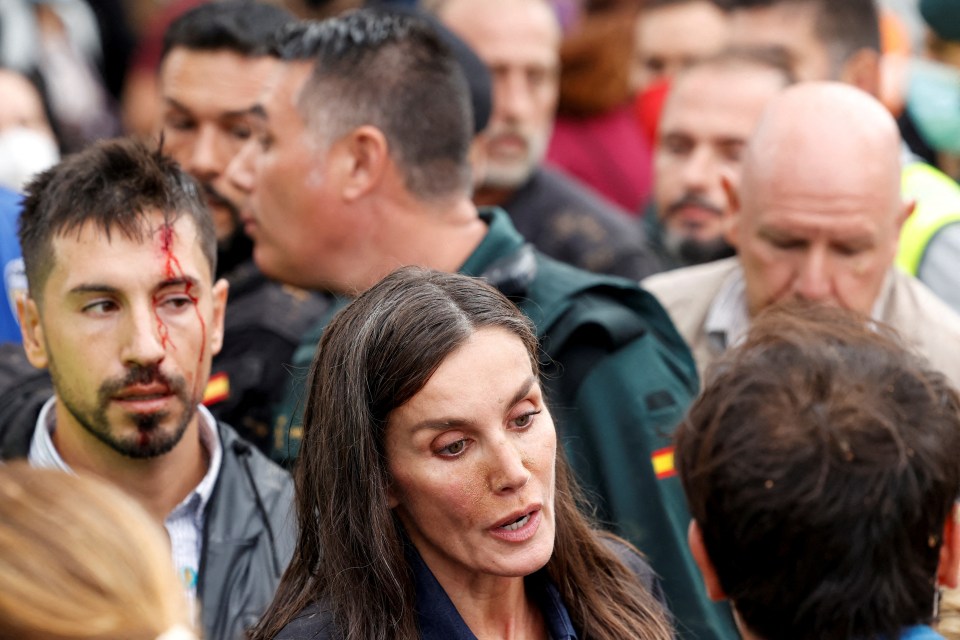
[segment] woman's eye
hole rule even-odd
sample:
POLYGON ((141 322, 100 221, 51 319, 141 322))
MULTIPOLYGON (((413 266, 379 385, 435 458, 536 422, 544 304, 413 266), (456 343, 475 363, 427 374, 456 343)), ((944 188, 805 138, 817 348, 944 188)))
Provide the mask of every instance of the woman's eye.
POLYGON ((533 421, 535 416, 539 414, 541 410, 532 411, 522 415, 515 419, 514 420, 514 425, 518 427, 526 427, 530 425, 533 421))
POLYGON ((466 446, 466 439, 460 439, 440 449, 438 453, 447 456, 457 456, 465 450, 466 446))

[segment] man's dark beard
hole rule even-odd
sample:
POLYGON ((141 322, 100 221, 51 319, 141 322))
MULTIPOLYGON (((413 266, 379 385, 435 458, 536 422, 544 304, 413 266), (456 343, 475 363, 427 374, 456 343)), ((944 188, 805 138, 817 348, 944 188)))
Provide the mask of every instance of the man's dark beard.
MULTIPOLYGON (((684 266, 706 263, 735 255, 735 250, 725 240, 722 236, 709 240, 701 241, 689 236, 670 231, 664 222, 664 246, 668 252, 684 266)), ((664 220, 668 219, 677 211, 684 208, 693 207, 710 212, 720 219, 723 214, 722 210, 696 193, 687 192, 678 200, 674 202, 668 207, 664 220)))
POLYGON ((722 236, 704 242, 688 236, 679 236, 666 232, 664 240, 665 249, 684 265, 688 266, 710 262, 730 257, 736 254, 735 249, 726 242, 722 236))
POLYGON ((239 223, 234 232, 228 238, 218 242, 216 275, 217 279, 229 276, 235 268, 252 260, 254 243, 244 232, 239 223))
POLYGON ((209 183, 203 183, 203 189, 209 204, 224 207, 229 211, 234 224, 234 231, 226 238, 218 239, 217 246, 217 264, 215 277, 219 279, 228 275, 238 266, 252 260, 253 250, 253 241, 244 233, 240 218, 239 208, 232 202, 221 194, 209 183))
POLYGON ((202 188, 210 206, 218 206, 226 208, 230 213, 232 218, 239 222, 240 212, 238 206, 224 196, 209 183, 203 183, 202 188))
POLYGON ((148 459, 166 454, 178 444, 196 412, 197 399, 188 398, 185 380, 179 376, 169 378, 160 372, 159 365, 141 366, 133 365, 124 378, 105 381, 98 390, 96 407, 89 413, 85 413, 69 396, 61 391, 66 389, 52 361, 50 371, 57 394, 57 398, 80 425, 92 435, 118 453, 134 459, 148 459), (146 443, 142 444, 136 436, 132 439, 120 439, 112 432, 107 421, 107 409, 114 396, 130 385, 162 383, 182 402, 185 408, 183 416, 172 432, 157 433, 159 426, 168 416, 168 412, 130 415, 131 420, 136 424, 139 433, 149 435, 146 443))

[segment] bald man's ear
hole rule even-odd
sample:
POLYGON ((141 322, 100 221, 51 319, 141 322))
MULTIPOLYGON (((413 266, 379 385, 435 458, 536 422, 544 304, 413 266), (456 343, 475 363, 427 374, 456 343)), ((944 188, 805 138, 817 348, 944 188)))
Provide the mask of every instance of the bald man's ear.
POLYGON ((707 594, 711 600, 716 601, 726 600, 727 596, 720 583, 712 562, 707 554, 703 541, 701 530, 695 520, 691 519, 688 529, 688 544, 694 559, 702 575, 707 594))
POLYGON ((854 86, 878 98, 880 97, 881 81, 881 53, 868 48, 862 48, 849 57, 843 66, 839 79, 841 81, 854 86))
POLYGON ((953 589, 957 587, 960 582, 960 527, 957 522, 958 512, 958 507, 955 502, 950 512, 945 523, 937 575, 938 585, 953 589))
POLYGON ((741 204, 739 195, 738 186, 733 184, 733 176, 726 173, 721 173, 721 184, 727 200, 727 206, 724 210, 723 214, 723 232, 726 243, 735 248, 738 248, 740 214, 741 204))
POLYGON ((917 204, 916 199, 909 199, 911 200, 904 201, 902 205, 896 221, 898 236, 908 218, 915 212, 917 204))
POLYGON ((388 144, 385 136, 381 130, 369 125, 364 125, 352 131, 334 145, 333 158, 338 164, 341 181, 341 196, 348 201, 353 201, 369 192, 379 185, 390 161, 388 144))

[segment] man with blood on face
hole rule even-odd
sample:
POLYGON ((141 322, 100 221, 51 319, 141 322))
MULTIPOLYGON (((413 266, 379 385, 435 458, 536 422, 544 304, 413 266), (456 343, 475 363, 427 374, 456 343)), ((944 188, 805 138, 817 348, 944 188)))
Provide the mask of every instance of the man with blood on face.
POLYGON ((24 349, 31 365, 49 370, 54 394, 47 399, 35 392, 16 415, 22 418, 0 426, 0 450, 4 459, 26 457, 33 466, 97 475, 124 488, 167 528, 177 569, 188 597, 202 601, 205 636, 238 639, 267 606, 291 550, 293 526, 286 521, 292 498, 292 483, 288 475, 200 406, 214 357, 222 345, 228 285, 224 279, 215 280, 216 242, 213 223, 196 183, 171 160, 129 139, 102 142, 67 158, 29 184, 19 227, 29 293, 19 306, 24 349), (220 485, 233 487, 228 491, 214 491, 220 485), (202 572, 215 577, 204 582, 202 572))
POLYGON ((108 234, 92 222, 86 222, 74 232, 54 237, 51 249, 54 261, 42 287, 25 306, 26 346, 34 366, 48 366, 57 392, 55 443, 89 450, 91 435, 125 457, 151 458, 172 452, 189 428, 197 443, 197 406, 202 397, 213 353, 220 348, 227 285, 222 279, 214 287, 193 220, 183 216, 172 222, 158 211, 146 216, 141 238, 128 238, 122 233, 108 234))

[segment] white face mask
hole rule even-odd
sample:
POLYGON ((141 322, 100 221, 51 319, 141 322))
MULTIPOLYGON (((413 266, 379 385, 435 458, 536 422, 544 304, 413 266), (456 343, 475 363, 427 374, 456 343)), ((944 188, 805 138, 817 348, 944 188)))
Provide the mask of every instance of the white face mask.
POLYGON ((23 187, 34 175, 51 167, 59 161, 59 151, 55 142, 50 136, 32 129, 13 127, 0 132, 0 185, 15 191, 22 191, 23 187))
POLYGON ((906 105, 923 139, 929 146, 938 151, 960 154, 960 69, 944 64, 925 59, 915 58, 910 61, 908 87, 906 105))

